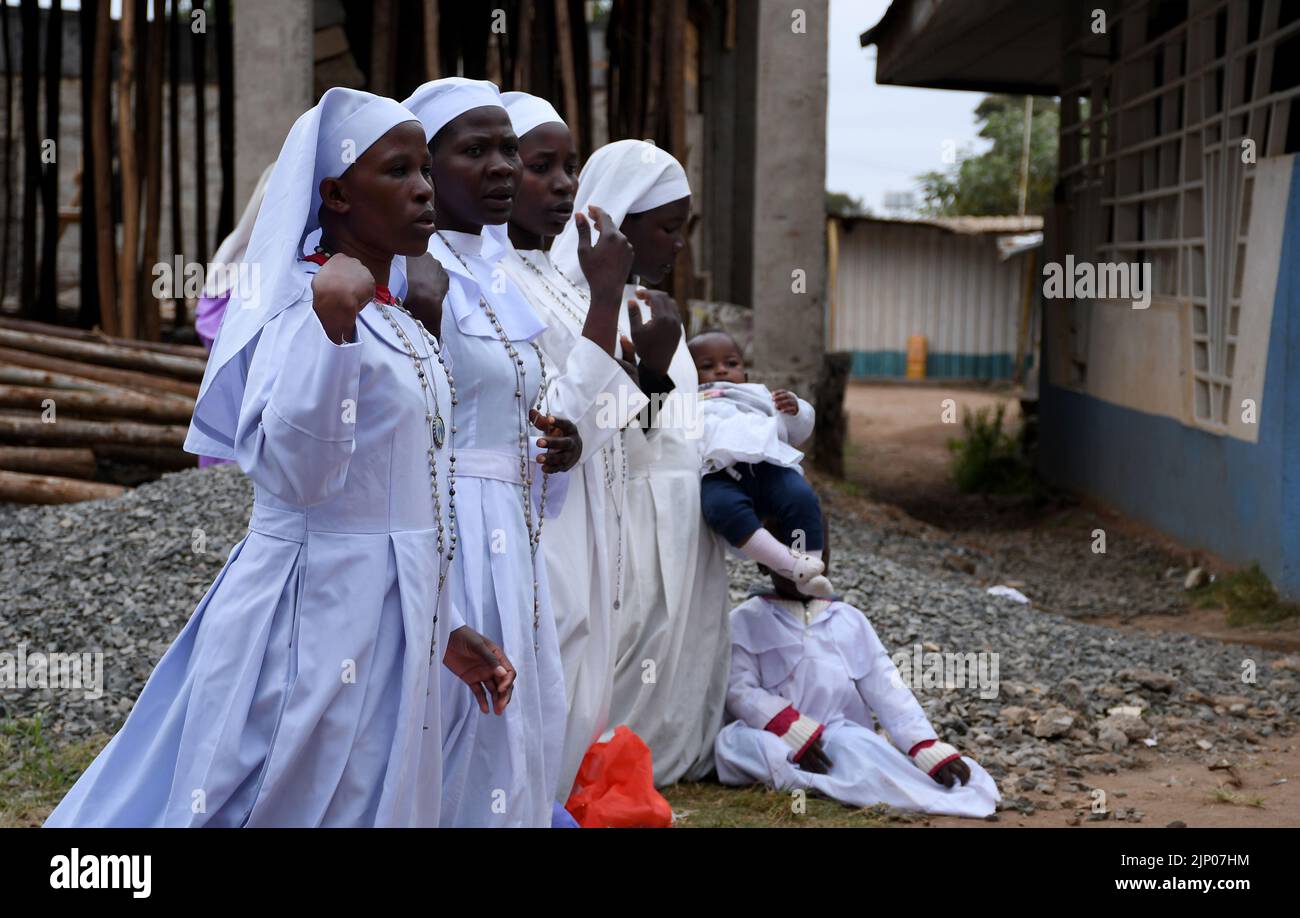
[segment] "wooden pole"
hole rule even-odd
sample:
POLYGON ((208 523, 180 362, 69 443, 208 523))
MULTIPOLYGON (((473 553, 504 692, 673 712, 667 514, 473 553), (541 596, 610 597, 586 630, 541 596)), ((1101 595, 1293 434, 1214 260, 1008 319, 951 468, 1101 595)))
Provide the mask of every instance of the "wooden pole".
POLYGON ((394 51, 397 10, 393 0, 375 0, 372 4, 372 24, 370 69, 368 90, 378 95, 390 95, 392 91, 395 61, 394 51))
POLYGON ((1023 133, 1018 195, 1018 215, 1024 216, 1026 211, 1032 128, 1033 110, 1034 100, 1032 95, 1025 96, 1023 133))
POLYGON ((56 326, 25 320, 0 317, 0 328, 70 338, 77 340, 119 345, 135 349, 171 354, 207 361, 207 350, 201 346, 158 342, 141 341, 110 336, 98 331, 93 331, 62 326, 56 326))
POLYGON ((112 150, 109 130, 111 114, 111 47, 113 31, 109 0, 86 0, 95 4, 97 18, 95 37, 93 78, 94 106, 86 115, 91 124, 91 141, 92 155, 89 163, 94 181, 95 227, 97 248, 98 284, 101 315, 103 328, 110 335, 118 335, 122 327, 115 288, 115 231, 112 209, 112 150))
POLYGON ((89 448, 0 446, 0 470, 34 473, 55 473, 61 476, 84 479, 94 478, 97 469, 95 453, 89 448))
POLYGON ((0 414, 0 442, 30 445, 61 445, 88 446, 96 444, 109 444, 129 446, 182 447, 188 428, 180 425, 159 425, 121 421, 93 421, 59 418, 53 423, 45 423, 41 417, 12 414, 0 414))
POLYGON ((563 113, 572 133, 575 148, 581 148, 580 125, 580 115, 578 101, 577 74, 575 68, 568 4, 568 0, 554 0, 554 8, 557 42, 559 50, 562 91, 565 109, 563 113))
POLYGON ((94 365, 63 358, 16 349, 0 347, 0 363, 5 363, 55 372, 103 382, 143 392, 158 392, 181 395, 191 399, 197 398, 199 386, 193 383, 138 371, 94 365))
POLYGON ((20 314, 31 315, 36 302, 37 290, 37 246, 38 242, 36 212, 41 170, 40 165, 40 148, 41 140, 38 116, 40 83, 38 63, 39 45, 39 11, 36 0, 22 0, 20 10, 22 33, 22 121, 24 161, 22 213, 21 251, 19 297, 20 314))
POLYGON ((118 71, 118 139, 122 221, 123 226, 119 276, 119 291, 121 335, 130 338, 138 337, 139 182, 137 169, 132 97, 132 91, 135 78, 135 2, 126 0, 121 4, 120 51, 118 71))
MULTIPOLYGON (((180 65, 179 42, 180 27, 178 10, 179 0, 170 0, 167 33, 168 75, 168 153, 169 167, 171 239, 173 256, 184 254, 183 232, 180 138, 180 65)), ((182 285, 177 284, 173 304, 175 317, 174 326, 180 328, 188 326, 189 318, 185 300, 181 293, 182 285)))
POLYGON ((219 155, 222 181, 215 239, 222 240, 233 230, 235 201, 235 141, 233 25, 230 0, 215 0, 216 38, 218 89, 219 155))
POLYGON ((118 418, 167 424, 188 424, 193 412, 182 403, 172 401, 158 402, 151 396, 125 390, 111 391, 86 391, 0 384, 0 409, 22 409, 40 412, 48 402, 54 404, 57 419, 65 416, 99 418, 118 418))
MULTIPOLYGON (((206 96, 206 33, 191 32, 192 70, 191 74, 194 97, 195 180, 196 240, 196 259, 206 262, 213 251, 209 248, 207 195, 207 151, 206 96)), ((204 8, 205 2, 194 2, 194 9, 204 8)))
POLYGON ((534 9, 535 4, 529 0, 524 0, 519 5, 517 32, 515 38, 515 55, 513 73, 513 88, 520 91, 532 91, 532 76, 531 71, 532 53, 532 40, 534 9))
POLYGON ((0 244, 0 301, 1 305, 9 287, 9 280, 13 194, 13 178, 14 118, 13 112, 14 82, 14 63, 11 48, 11 7, 5 2, 0 10, 0 38, 3 42, 5 87, 4 115, 5 139, 3 170, 4 219, 3 230, 3 240, 0 244))
POLYGON ((165 46, 165 13, 163 0, 152 0, 153 19, 147 24, 146 41, 148 47, 144 114, 146 129, 145 154, 145 212, 140 275, 147 289, 142 292, 142 338, 157 342, 161 336, 161 300, 153 296, 151 279, 159 256, 162 186, 162 69, 165 46))
POLYGON ((60 94, 62 71, 62 10, 60 0, 53 0, 47 14, 46 32, 44 88, 45 98, 45 127, 41 142, 42 151, 41 176, 42 238, 39 291, 33 312, 34 317, 43 321, 56 322, 58 317, 57 300, 57 252, 59 235, 59 173, 58 156, 60 94), (54 161, 45 162, 44 149, 46 144, 53 144, 50 148, 54 154, 54 161))
POLYGON ((96 232, 96 192, 93 171, 94 150, 93 146, 94 94, 94 57, 98 16, 97 4, 92 0, 83 0, 78 14, 81 32, 80 39, 81 84, 80 88, 82 129, 80 182, 79 251, 80 255, 79 288, 80 293, 77 325, 83 328, 91 328, 101 323, 98 280, 99 271, 96 232))
POLYGON ((687 19, 687 0, 671 0, 667 54, 665 61, 665 92, 664 97, 667 120, 668 135, 666 139, 669 151, 686 167, 689 152, 686 147, 686 116, 685 79, 687 63, 684 55, 678 50, 686 47, 687 19))
POLYGON ((197 382, 202 381, 205 361, 175 355, 37 333, 0 328, 0 346, 18 349, 101 365, 161 374, 197 382))
POLYGON ((0 501, 31 504, 59 504, 117 497, 127 490, 123 486, 58 477, 0 470, 0 501))
POLYGON ((439 0, 423 0, 423 24, 426 80, 433 80, 441 78, 442 73, 439 50, 439 0))

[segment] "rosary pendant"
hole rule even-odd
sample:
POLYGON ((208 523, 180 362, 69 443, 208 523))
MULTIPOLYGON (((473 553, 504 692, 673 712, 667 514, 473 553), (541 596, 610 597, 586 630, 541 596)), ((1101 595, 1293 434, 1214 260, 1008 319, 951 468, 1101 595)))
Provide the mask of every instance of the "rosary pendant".
POLYGON ((446 434, 445 423, 440 413, 432 418, 431 425, 431 435, 436 448, 441 449, 444 445, 446 434))

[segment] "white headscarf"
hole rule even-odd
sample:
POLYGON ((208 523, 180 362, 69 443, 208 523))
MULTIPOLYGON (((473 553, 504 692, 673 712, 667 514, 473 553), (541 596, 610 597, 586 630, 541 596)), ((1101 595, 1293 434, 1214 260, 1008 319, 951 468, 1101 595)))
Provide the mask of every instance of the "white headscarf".
MULTIPOLYGON (((575 212, 584 212, 593 204, 605 211, 617 227, 630 214, 641 213, 692 195, 684 168, 672 155, 649 142, 640 140, 620 140, 599 148, 590 158, 580 173, 578 193, 575 202, 575 212)), ((578 235, 575 221, 571 221, 552 245, 551 258, 556 268, 576 282, 585 283, 578 260, 578 235)), ((592 227, 593 241, 599 236, 592 227)))
POLYGON ((212 257, 208 269, 209 273, 203 291, 204 295, 214 299, 226 295, 234 285, 233 275, 230 269, 243 262, 266 189, 275 164, 271 163, 262 173, 235 228, 222 242, 212 257))
POLYGON ((425 127, 426 141, 431 141, 443 127, 459 116, 473 109, 487 106, 504 108, 501 95, 497 86, 490 81, 452 77, 424 83, 401 104, 417 116, 425 127))
MULTIPOLYGON (((502 94, 501 99, 511 120, 512 127, 517 137, 521 139, 528 133, 542 124, 557 123, 567 128, 567 124, 550 102, 538 96, 523 92, 514 91, 502 94)), ((499 250, 509 251, 513 246, 508 237, 508 224, 485 226, 483 233, 485 239, 483 252, 487 255, 499 250)))
POLYGON ((521 139, 534 128, 547 123, 567 124, 550 102, 538 96, 523 92, 514 91, 502 94, 502 101, 510 117, 515 134, 521 139))
POLYGON ((294 123, 274 164, 243 260, 258 271, 249 296, 235 288, 210 355, 185 444, 187 452, 233 459, 234 437, 243 397, 244 381, 231 363, 276 315, 301 300, 311 279, 299 266, 304 238, 319 228, 320 184, 323 179, 341 176, 367 149, 397 124, 419 119, 396 101, 357 90, 333 87, 294 123))

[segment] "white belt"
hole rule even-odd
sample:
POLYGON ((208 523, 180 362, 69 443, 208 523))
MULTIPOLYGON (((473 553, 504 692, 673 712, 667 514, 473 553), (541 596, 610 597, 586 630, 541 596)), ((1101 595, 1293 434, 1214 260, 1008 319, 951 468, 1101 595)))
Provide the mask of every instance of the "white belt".
POLYGON ((479 478, 496 480, 515 485, 521 485, 520 466, 520 455, 497 450, 457 449, 455 453, 456 463, 456 477, 461 478, 479 478))

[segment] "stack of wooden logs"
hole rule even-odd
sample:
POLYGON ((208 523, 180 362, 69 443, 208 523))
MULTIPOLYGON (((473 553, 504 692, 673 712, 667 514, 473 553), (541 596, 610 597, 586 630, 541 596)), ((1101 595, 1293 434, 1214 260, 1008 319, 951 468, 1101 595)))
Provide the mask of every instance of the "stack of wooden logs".
POLYGON ((116 496, 124 486, 103 480, 105 467, 142 466, 161 472, 194 466, 197 459, 181 450, 206 363, 206 353, 202 347, 120 339, 93 332, 0 317, 0 501, 27 503, 62 503, 116 496))

